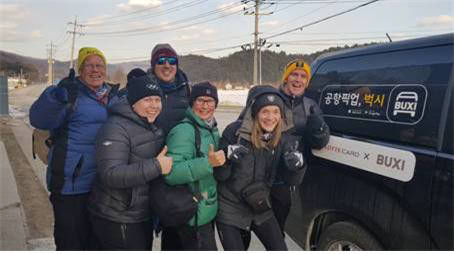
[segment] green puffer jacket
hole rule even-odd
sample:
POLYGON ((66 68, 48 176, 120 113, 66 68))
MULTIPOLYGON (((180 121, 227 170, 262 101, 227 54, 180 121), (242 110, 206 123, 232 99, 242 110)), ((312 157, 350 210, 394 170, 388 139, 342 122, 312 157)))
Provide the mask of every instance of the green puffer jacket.
MULTIPOLYGON (((213 175, 213 169, 208 160, 208 152, 210 144, 213 144, 215 152, 218 150, 219 140, 220 136, 217 127, 211 128, 197 116, 193 112, 191 108, 188 108, 185 113, 185 118, 169 132, 166 142, 168 149, 167 155, 173 158, 173 165, 171 173, 165 177, 166 182, 171 185, 176 185, 188 183, 194 192, 196 180, 199 182, 199 191, 202 197, 198 207, 198 225, 200 226, 211 222, 216 216, 218 207, 216 186, 216 182, 213 175), (191 119, 195 121, 199 127, 201 140, 200 149, 204 156, 196 158, 195 135, 193 125, 190 123, 191 119)), ((195 216, 189 221, 189 225, 195 226, 195 216)))

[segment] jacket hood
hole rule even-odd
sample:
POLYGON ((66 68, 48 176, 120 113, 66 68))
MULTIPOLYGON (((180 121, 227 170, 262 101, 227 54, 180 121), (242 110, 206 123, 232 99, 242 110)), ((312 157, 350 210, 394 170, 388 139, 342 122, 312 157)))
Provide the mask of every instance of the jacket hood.
POLYGON ((117 116, 128 119, 133 122, 146 128, 149 128, 155 124, 151 123, 148 123, 147 119, 138 115, 133 111, 126 98, 127 97, 122 97, 120 100, 109 108, 109 116, 117 116))
POLYGON ((292 104, 291 101, 293 101, 298 104, 301 103, 302 103, 304 95, 305 94, 299 95, 301 96, 296 96, 294 97, 286 94, 284 88, 286 84, 284 83, 280 85, 279 90, 280 93, 284 100, 284 103, 290 106, 292 104))
MULTIPOLYGON (((243 121, 240 127, 237 132, 239 136, 249 141, 250 141, 250 134, 251 136, 254 120, 252 114, 251 106, 254 102, 256 98, 263 94, 270 93, 276 94, 282 98, 285 103, 286 100, 283 95, 279 92, 273 87, 269 86, 259 86, 261 87, 255 86, 257 87, 252 88, 249 93, 247 99, 246 106, 241 113, 238 119, 243 121)), ((288 119, 285 106, 282 113, 281 111, 281 115, 283 123, 282 128, 282 132, 287 131, 290 127, 287 120, 288 119)))

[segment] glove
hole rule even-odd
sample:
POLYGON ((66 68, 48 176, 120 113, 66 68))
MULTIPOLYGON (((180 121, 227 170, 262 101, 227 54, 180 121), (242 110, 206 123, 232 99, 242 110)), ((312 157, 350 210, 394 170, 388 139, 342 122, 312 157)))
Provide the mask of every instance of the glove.
POLYGON ((325 126, 327 126, 325 122, 321 116, 320 115, 316 115, 315 112, 314 106, 311 106, 310 109, 310 114, 307 119, 306 128, 310 133, 310 134, 315 133, 320 133, 324 131, 325 126))
MULTIPOLYGON (((78 86, 76 82, 75 81, 75 72, 73 68, 71 68, 69 74, 69 76, 61 80, 57 85, 58 88, 60 88, 59 91, 55 93, 56 96, 58 100, 66 103, 67 102, 74 104, 75 101, 78 95, 78 86), (66 91, 66 98, 64 98, 64 94, 63 89, 67 90, 66 91)), ((74 105, 69 105, 72 106, 74 105)))
POLYGON ((227 150, 227 159, 235 163, 239 163, 244 156, 245 155, 249 152, 249 149, 244 146, 240 144, 237 144, 233 145, 228 145, 227 150))
POLYGON ((284 154, 284 161, 286 166, 288 170, 293 171, 297 171, 303 168, 304 162, 303 154, 299 151, 297 150, 298 146, 298 141, 295 141, 294 145, 290 147, 290 150, 286 151, 284 154))
POLYGON ((306 127, 307 132, 306 133, 306 138, 311 148, 317 149, 321 149, 326 146, 329 141, 330 133, 329 127, 320 115, 315 114, 314 106, 311 106, 310 110, 311 114, 308 117, 306 127))

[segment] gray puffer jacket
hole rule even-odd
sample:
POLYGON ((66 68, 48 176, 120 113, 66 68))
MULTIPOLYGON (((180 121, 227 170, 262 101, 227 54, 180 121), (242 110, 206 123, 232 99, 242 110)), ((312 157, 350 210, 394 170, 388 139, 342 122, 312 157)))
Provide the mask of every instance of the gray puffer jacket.
POLYGON ((161 175, 161 169, 156 157, 163 147, 165 139, 164 131, 153 124, 149 124, 146 120, 134 113, 127 101, 123 100, 115 105, 110 110, 108 120, 98 132, 96 146, 97 179, 91 194, 88 209, 93 214, 112 221, 122 223, 135 223, 150 220, 152 215, 149 205, 149 182, 161 175))

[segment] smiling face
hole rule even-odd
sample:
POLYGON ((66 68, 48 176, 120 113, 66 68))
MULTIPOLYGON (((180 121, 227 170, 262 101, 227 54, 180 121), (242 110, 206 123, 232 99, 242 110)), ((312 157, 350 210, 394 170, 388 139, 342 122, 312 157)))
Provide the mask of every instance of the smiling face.
POLYGON ((162 108, 161 97, 157 96, 149 96, 141 99, 140 100, 133 104, 132 108, 135 113, 142 117, 148 118, 147 119, 149 123, 153 123, 161 111, 162 108))
POLYGON ((154 72, 157 78, 167 83, 173 82, 175 79, 176 74, 177 70, 177 65, 175 64, 171 64, 167 61, 164 62, 160 64, 156 64, 154 68, 154 72))
POLYGON ((287 95, 295 96, 299 96, 303 95, 305 90, 308 85, 308 77, 306 71, 301 68, 297 68, 288 75, 286 86, 285 84, 284 90, 287 95))
POLYGON ((263 131, 268 133, 273 132, 276 127, 281 119, 281 115, 280 108, 277 106, 273 105, 269 105, 269 106, 262 107, 259 111, 257 115, 259 124, 263 131))
POLYGON ((192 108, 194 113, 203 120, 207 120, 212 118, 213 117, 216 106, 216 102, 214 98, 207 96, 198 96, 194 101, 192 108))
POLYGON ((106 77, 106 67, 103 60, 100 56, 96 55, 91 55, 86 58, 82 65, 80 69, 80 75, 79 77, 90 89, 95 90, 101 86, 104 82, 106 77))

